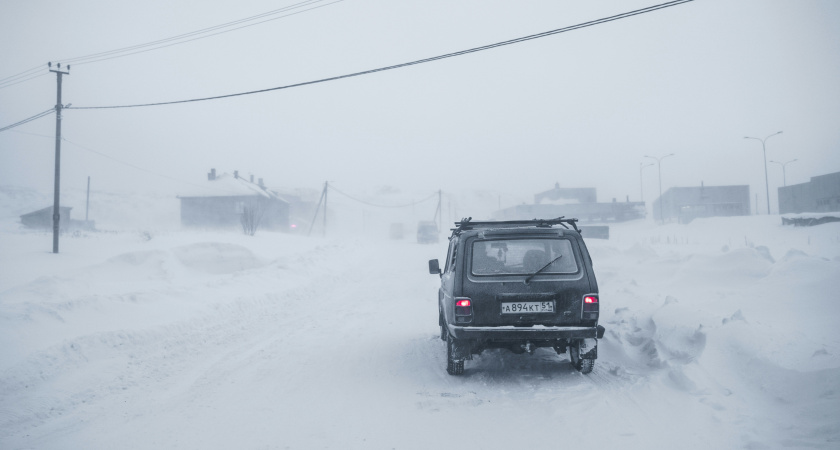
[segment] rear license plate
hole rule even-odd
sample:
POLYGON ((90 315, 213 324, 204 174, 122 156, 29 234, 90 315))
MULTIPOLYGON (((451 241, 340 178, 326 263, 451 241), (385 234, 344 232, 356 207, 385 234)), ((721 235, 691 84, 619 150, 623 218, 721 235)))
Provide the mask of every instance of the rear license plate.
POLYGON ((544 301, 542 302, 505 302, 501 303, 501 314, 540 313, 555 313, 555 305, 553 301, 544 301))

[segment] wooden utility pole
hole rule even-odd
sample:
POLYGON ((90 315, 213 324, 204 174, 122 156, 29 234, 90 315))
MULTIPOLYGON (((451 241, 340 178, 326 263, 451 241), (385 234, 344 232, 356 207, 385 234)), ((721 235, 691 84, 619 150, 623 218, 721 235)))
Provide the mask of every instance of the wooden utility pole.
POLYGON ((438 233, 442 228, 442 190, 439 189, 438 194, 438 202, 434 218, 438 233))
POLYGON ((323 219, 324 235, 326 234, 326 201, 328 186, 328 182, 325 182, 325 185, 318 203, 316 207, 315 214, 313 217, 307 236, 309 236, 314 226, 315 220, 316 222, 318 212, 320 208, 323 201, 324 207, 324 215, 323 219))
POLYGON ((55 169, 54 192, 53 221, 53 253, 59 253, 59 247, 60 209, 60 154, 61 132, 61 112, 63 108, 61 97, 62 91, 62 75, 69 75, 70 66, 68 64, 66 72, 61 70, 61 65, 59 62, 56 69, 52 69, 51 63, 48 63, 49 71, 57 74, 57 102, 55 107, 56 113, 55 153, 55 169))

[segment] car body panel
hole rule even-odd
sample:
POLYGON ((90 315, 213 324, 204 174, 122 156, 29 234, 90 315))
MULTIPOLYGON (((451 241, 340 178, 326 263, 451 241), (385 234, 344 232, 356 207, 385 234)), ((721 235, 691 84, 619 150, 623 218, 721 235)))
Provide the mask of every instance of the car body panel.
MULTIPOLYGON (((485 348, 500 347, 519 352, 519 347, 553 347, 559 352, 565 352, 567 347, 591 339, 596 340, 604 331, 598 324, 600 302, 591 257, 578 230, 558 226, 498 225, 482 221, 487 226, 461 227, 453 230, 445 263, 440 273, 439 307, 442 336, 454 339, 453 350, 457 355, 479 353, 485 348), (538 264, 528 266, 528 254, 538 254, 538 264), (457 307, 455 301, 469 299, 469 308, 457 307), (594 297, 596 305, 584 305, 585 296, 594 297), (543 248, 543 254, 534 249, 543 248)), ((585 354, 594 358, 596 351, 585 354)))

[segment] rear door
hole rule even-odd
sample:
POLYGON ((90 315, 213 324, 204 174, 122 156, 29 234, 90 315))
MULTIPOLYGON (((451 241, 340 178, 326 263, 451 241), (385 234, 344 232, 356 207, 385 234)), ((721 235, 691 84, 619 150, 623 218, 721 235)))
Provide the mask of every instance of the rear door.
POLYGON ((550 234, 485 236, 468 240, 464 248, 466 258, 463 294, 471 299, 474 317, 472 325, 479 326, 579 325, 581 321, 583 296, 589 292, 590 286, 581 250, 576 239, 558 232, 550 234))

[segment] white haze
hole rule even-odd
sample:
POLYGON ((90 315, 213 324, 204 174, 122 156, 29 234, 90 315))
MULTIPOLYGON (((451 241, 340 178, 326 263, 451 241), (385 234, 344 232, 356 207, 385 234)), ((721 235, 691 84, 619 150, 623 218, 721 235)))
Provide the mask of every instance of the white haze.
MULTIPOLYGON (((4 208, 0 225, 0 449, 294 448, 371 449, 556 448, 579 443, 600 448, 646 449, 653 448, 836 448, 840 437, 840 336, 836 327, 840 281, 840 223, 809 227, 782 226, 777 215, 698 219, 688 225, 636 221, 612 226, 610 241, 588 240, 600 289, 604 335, 594 371, 586 376, 574 370, 565 356, 541 348, 532 355, 490 350, 468 362, 462 378, 445 374, 445 348, 439 337, 435 300, 439 279, 426 271, 426 260, 444 257, 446 244, 426 245, 384 237, 314 237, 261 231, 252 237, 235 232, 141 229, 64 235, 60 255, 49 254, 50 233, 23 230, 4 208)), ((145 201, 161 205, 160 199, 133 195, 111 205, 129 216, 132 203, 145 201)), ((5 205, 16 204, 14 198, 2 192, 5 205)))
MULTIPOLYGON (((382 73, 258 95, 180 105, 130 109, 64 111, 62 187, 84 189, 88 175, 95 190, 178 194, 203 181, 209 169, 262 176, 270 187, 319 189, 325 180, 360 196, 387 185, 418 196, 439 189, 452 193, 475 189, 503 194, 502 207, 521 202, 559 182, 565 187, 597 187, 600 201, 640 199, 639 164, 646 155, 677 154, 662 163, 663 189, 673 186, 749 184, 760 205, 766 205, 761 143, 743 138, 785 131, 767 142, 768 160, 799 160, 787 167, 788 184, 808 181, 809 177, 840 170, 840 87, 840 5, 832 1, 783 2, 702 0, 644 15, 501 48, 382 73)), ((190 43, 73 68, 64 80, 63 103, 78 106, 119 105, 197 98, 281 86, 420 59, 588 21, 653 4, 645 1, 401 2, 347 0, 320 9, 190 43)), ((0 4, 0 76, 4 77, 46 62, 119 48, 188 32, 285 6, 265 1, 227 2, 11 2, 0 4)), ((0 183, 32 187, 48 195, 53 185, 54 115, 0 134, 0 183)), ((0 126, 25 118, 55 105, 55 77, 50 75, 0 90, 0 126)), ((649 202, 658 189, 655 167, 644 171, 644 195, 649 202)), ((780 166, 769 165, 772 204, 783 179, 780 166)))
MULTIPOLYGON (((785 132, 767 141, 768 160, 797 161, 786 168, 788 185, 840 170, 840 3, 832 1, 700 1, 569 33, 404 69, 259 95, 171 106, 106 110, 66 110, 63 125, 61 204, 73 207, 72 219, 85 218, 87 176, 91 177, 90 217, 100 231, 63 234, 60 254, 51 254, 51 233, 22 228, 18 216, 53 203, 54 116, 0 133, 0 449, 126 448, 489 448, 591 446, 613 448, 836 448, 840 439, 840 334, 836 329, 840 272, 840 223, 795 229, 766 214, 761 144, 743 137, 785 132), (539 349, 533 356, 489 352, 468 363, 463 378, 447 376, 434 306, 439 279, 426 272, 426 260, 444 257, 445 244, 415 245, 412 226, 433 217, 440 188, 444 222, 526 202, 554 185, 598 188, 598 201, 654 199, 658 189, 655 167, 638 174, 644 155, 668 155, 662 166, 662 187, 746 184, 762 215, 658 225, 650 218, 611 226, 609 241, 588 240, 598 277, 607 331, 592 375, 580 375, 563 357, 539 349), (177 196, 203 188, 209 169, 263 178, 268 186, 316 200, 324 182, 371 204, 398 205, 425 200, 411 208, 376 208, 330 191, 326 238, 319 217, 309 238, 310 216, 299 222, 298 233, 182 230, 177 196), (386 240, 389 223, 406 223, 406 240, 386 240)), ((169 48, 72 68, 64 84, 63 102, 79 106, 116 105, 196 98, 280 86, 420 59, 592 20, 649 5, 642 1, 402 1, 347 0, 304 14, 169 48)), ((269 1, 203 2, 17 1, 0 1, 0 79, 51 60, 139 44, 283 7, 269 1)), ((55 105, 55 77, 50 75, 0 90, 0 128, 55 105)), ((782 170, 768 166, 773 213, 782 170)))

